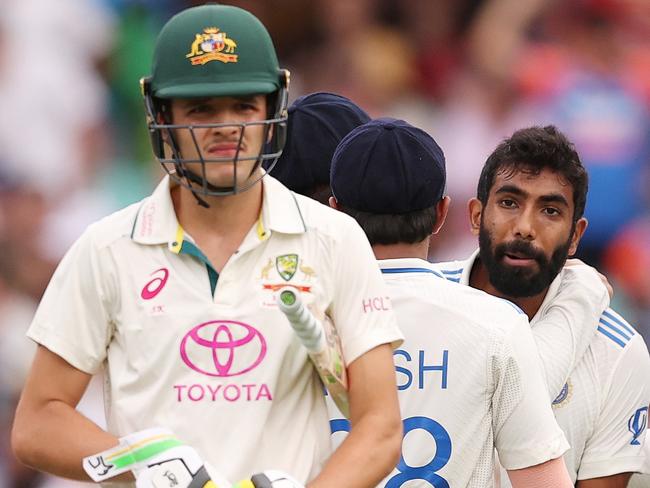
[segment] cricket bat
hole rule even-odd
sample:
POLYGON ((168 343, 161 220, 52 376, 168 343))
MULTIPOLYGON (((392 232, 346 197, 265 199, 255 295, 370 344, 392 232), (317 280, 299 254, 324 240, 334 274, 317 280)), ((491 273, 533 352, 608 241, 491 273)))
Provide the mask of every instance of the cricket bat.
POLYGON ((277 291, 276 301, 280 310, 284 313, 301 342, 307 350, 309 356, 332 399, 345 417, 349 419, 349 405, 347 375, 342 353, 341 341, 329 317, 324 316, 322 321, 318 320, 302 302, 299 292, 291 287, 284 287, 277 291))

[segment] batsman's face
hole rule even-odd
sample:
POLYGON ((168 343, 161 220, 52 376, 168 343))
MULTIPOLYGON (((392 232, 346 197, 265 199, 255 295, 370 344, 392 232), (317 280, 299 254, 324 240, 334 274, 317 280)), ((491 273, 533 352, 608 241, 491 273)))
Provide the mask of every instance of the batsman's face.
POLYGON ((200 162, 186 164, 186 168, 202 178, 205 166, 205 178, 213 185, 219 187, 227 187, 244 184, 249 177, 265 141, 265 124, 258 124, 242 126, 238 124, 262 121, 267 118, 267 103, 265 94, 241 97, 218 97, 198 99, 172 99, 171 108, 172 120, 175 125, 185 125, 192 128, 175 129, 174 136, 183 159, 198 160, 202 159, 206 161, 205 165, 200 162), (227 124, 215 127, 195 127, 205 124, 227 124))
POLYGON ((537 174, 507 168, 498 172, 484 208, 476 198, 470 202, 470 215, 473 231, 479 235, 480 257, 487 270, 491 284, 505 296, 516 298, 535 296, 545 291, 564 265, 567 257, 575 253, 579 241, 586 227, 586 219, 581 219, 574 224, 573 187, 557 173, 546 169, 537 174))

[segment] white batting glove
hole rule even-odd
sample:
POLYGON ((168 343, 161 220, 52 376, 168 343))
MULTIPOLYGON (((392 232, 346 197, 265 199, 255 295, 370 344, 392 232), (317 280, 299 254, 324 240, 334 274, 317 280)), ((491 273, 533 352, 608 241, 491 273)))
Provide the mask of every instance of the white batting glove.
POLYGON ((118 446, 98 454, 83 459, 83 466, 88 475, 97 483, 130 471, 136 476, 136 488, 230 488, 231 484, 212 469, 208 470, 203 461, 195 450, 179 441, 168 429, 154 428, 134 433, 121 438, 118 446))

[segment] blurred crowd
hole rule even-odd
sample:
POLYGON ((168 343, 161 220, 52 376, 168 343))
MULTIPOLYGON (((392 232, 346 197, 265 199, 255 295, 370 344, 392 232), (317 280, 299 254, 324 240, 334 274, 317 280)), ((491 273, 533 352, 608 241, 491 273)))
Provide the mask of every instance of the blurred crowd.
MULTIPOLYGON (((292 70, 291 100, 311 91, 331 91, 351 98, 373 116, 399 117, 428 130, 446 152, 451 210, 443 235, 429 253, 432 261, 466 257, 478 245, 469 231, 465 202, 474 195, 482 163, 499 141, 521 126, 555 124, 574 141, 591 176, 586 215, 590 222, 578 256, 604 273, 615 287, 614 305, 650 341, 650 87, 650 2, 644 0, 339 0, 230 0, 256 14, 271 31, 282 65, 292 70)), ((149 149, 138 80, 149 72, 151 52, 158 29, 175 11, 200 2, 169 0, 0 0, 0 331, 0 488, 76 486, 70 482, 44 477, 14 463, 7 444, 13 412, 34 348, 24 335, 43 290, 62 255, 89 223, 148 194, 162 174, 149 149)), ((101 422, 101 393, 95 393, 82 408, 101 422)))

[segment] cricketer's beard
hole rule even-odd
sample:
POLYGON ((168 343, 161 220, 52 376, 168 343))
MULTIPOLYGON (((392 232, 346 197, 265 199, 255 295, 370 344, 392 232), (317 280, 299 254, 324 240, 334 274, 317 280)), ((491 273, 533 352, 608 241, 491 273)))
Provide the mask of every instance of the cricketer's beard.
POLYGON ((535 296, 545 291, 563 267, 566 261, 571 243, 571 232, 568 240, 555 248, 549 261, 546 256, 527 241, 517 240, 494 246, 492 236, 482 225, 479 231, 480 258, 487 270, 490 283, 501 293, 507 297, 516 298, 523 298, 535 296), (539 268, 537 272, 529 268, 509 266, 502 261, 507 253, 513 253, 533 259, 537 262, 539 268))

